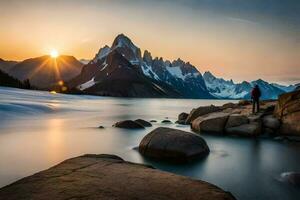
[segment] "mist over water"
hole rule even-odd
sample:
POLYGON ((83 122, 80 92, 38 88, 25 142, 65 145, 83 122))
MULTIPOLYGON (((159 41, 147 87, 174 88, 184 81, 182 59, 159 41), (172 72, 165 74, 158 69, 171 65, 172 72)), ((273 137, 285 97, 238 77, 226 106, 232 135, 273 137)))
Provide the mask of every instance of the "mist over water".
POLYGON ((280 173, 291 171, 300 171, 300 144, 279 142, 271 139, 256 139, 203 135, 210 148, 211 152, 207 158, 191 163, 178 165, 152 161, 144 158, 137 151, 133 149, 147 133, 159 126, 165 126, 190 131, 190 127, 173 124, 169 125, 163 125, 159 122, 168 117, 171 121, 175 122, 179 113, 188 112, 193 108, 210 104, 221 105, 228 102, 219 100, 154 99, 135 99, 53 94, 46 92, 22 90, 0 87, 0 187, 4 186, 24 177, 48 168, 69 158, 86 154, 115 154, 129 161, 150 164, 159 169, 202 180, 215 184, 223 189, 231 192, 238 199, 300 199, 300 189, 279 181, 280 173), (112 124, 121 120, 138 118, 149 120, 154 119, 158 121, 153 127, 142 130, 128 130, 113 128, 112 124), (106 129, 97 129, 101 124, 106 129))

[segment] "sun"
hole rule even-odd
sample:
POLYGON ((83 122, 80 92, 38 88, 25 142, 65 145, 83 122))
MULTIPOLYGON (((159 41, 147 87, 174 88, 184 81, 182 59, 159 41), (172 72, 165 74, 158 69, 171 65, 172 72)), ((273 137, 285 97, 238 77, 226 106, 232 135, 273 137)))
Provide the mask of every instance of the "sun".
POLYGON ((52 58, 57 58, 59 55, 58 51, 56 50, 51 50, 50 55, 52 58))

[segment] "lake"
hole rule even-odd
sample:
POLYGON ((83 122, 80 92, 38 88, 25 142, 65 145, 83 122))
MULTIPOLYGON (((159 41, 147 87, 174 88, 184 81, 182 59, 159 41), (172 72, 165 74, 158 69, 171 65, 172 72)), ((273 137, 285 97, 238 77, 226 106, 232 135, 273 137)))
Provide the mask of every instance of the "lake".
POLYGON ((211 152, 207 158, 187 164, 175 164, 156 162, 144 158, 134 149, 145 135, 156 127, 165 126, 190 131, 190 127, 174 124, 164 125, 159 122, 167 118, 175 122, 179 113, 188 112, 193 108, 206 105, 221 105, 230 101, 220 100, 154 99, 119 98, 54 94, 48 92, 24 90, 0 87, 0 188, 19 179, 50 167, 68 158, 74 157, 85 154, 115 154, 129 161, 149 164, 159 169, 194 178, 203 180, 214 184, 225 190, 229 191, 238 199, 248 200, 257 199, 271 199, 275 200, 290 199, 300 199, 300 188, 279 181, 280 173, 294 171, 300 171, 300 143, 282 142, 267 138, 254 139, 222 136, 202 135, 207 142, 211 152), (158 121, 153 127, 142 130, 128 130, 113 128, 112 124, 121 120, 138 118, 149 120, 154 119, 158 121), (101 124, 106 129, 98 129, 101 124))

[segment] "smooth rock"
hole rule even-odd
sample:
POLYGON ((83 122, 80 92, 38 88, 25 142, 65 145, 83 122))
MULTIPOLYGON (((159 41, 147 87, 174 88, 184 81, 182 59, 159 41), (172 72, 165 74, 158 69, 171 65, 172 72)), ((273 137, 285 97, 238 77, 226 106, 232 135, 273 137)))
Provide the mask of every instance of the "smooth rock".
POLYGON ((204 139, 198 135, 192 133, 170 128, 159 127, 148 134, 144 137, 140 143, 139 148, 139 152, 143 155, 147 157, 163 160, 167 160, 179 162, 185 162, 191 160, 195 158, 200 158, 204 157, 209 153, 209 149, 204 139))
POLYGON ((201 116, 196 119, 192 122, 192 130, 198 132, 215 133, 222 134, 224 131, 227 120, 229 116, 229 114, 227 113, 217 112, 219 113, 213 113, 203 116, 201 116))
POLYGON ((156 120, 150 120, 151 123, 156 123, 158 121, 156 120))
POLYGON ((282 181, 296 186, 300 186, 300 173, 294 172, 284 172, 286 173, 282 173, 280 176, 280 181, 282 181))
POLYGON ((40 199, 47 200, 84 199, 92 200, 93 199, 110 200, 114 199, 123 200, 135 199, 152 200, 165 200, 169 199, 180 200, 184 199, 193 200, 234 200, 235 198, 230 194, 213 185, 203 181, 193 179, 154 169, 149 166, 127 162, 117 156, 109 155, 87 155, 67 160, 51 168, 20 180, 14 183, 0 189, 0 199, 7 200, 27 200, 32 199, 36 200, 40 199))
POLYGON ((252 114, 248 116, 249 121, 250 123, 257 122, 261 123, 262 121, 262 115, 260 114, 252 114))
POLYGON ((200 116, 201 116, 211 113, 216 112, 221 110, 220 108, 213 105, 209 106, 207 106, 196 108, 198 109, 193 109, 190 113, 185 123, 187 124, 191 124, 193 121, 194 120, 200 116))
POLYGON ((168 124, 170 124, 173 123, 169 120, 162 120, 161 123, 168 124))
POLYGON ((179 114, 178 117, 177 123, 180 124, 181 124, 185 125, 186 123, 186 119, 188 118, 189 114, 182 112, 184 113, 179 114))
POLYGON ((149 122, 142 119, 138 119, 134 121, 140 124, 145 127, 152 127, 152 124, 149 122))
POLYGON ((274 130, 279 129, 280 125, 280 121, 278 119, 271 115, 266 115, 268 116, 263 117, 263 126, 274 130))
POLYGON ((226 129, 226 133, 230 135, 244 136, 248 137, 257 136, 260 134, 261 134, 261 123, 255 122, 253 122, 253 123, 241 125, 241 126, 234 127, 228 128, 226 129))
POLYGON ((268 135, 272 135, 272 136, 276 135, 276 130, 266 127, 263 127, 262 133, 268 135))
POLYGON ((119 128, 134 129, 142 129, 146 128, 142 125, 134 121, 130 120, 124 120, 126 121, 121 121, 114 124, 113 126, 119 128))
POLYGON ((239 114, 234 114, 230 115, 227 121, 225 128, 227 128, 239 126, 244 124, 248 124, 249 122, 249 120, 247 116, 239 114))

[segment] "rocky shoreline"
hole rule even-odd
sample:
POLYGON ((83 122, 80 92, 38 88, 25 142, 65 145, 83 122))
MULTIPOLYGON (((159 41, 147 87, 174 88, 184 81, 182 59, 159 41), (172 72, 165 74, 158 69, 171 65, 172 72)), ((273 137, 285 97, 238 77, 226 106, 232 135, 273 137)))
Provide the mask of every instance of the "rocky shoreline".
POLYGON ((300 91, 293 92, 281 95, 277 101, 262 101, 260 112, 252 115, 252 102, 245 100, 241 100, 238 104, 230 103, 225 104, 222 106, 205 106, 194 109, 188 114, 184 113, 179 114, 177 123, 187 125, 191 125, 192 130, 198 133, 209 133, 227 135, 233 135, 249 137, 255 137, 263 135, 274 136, 300 136, 300 126, 299 122, 300 118, 300 91))
MULTIPOLYGON (((235 199, 232 195, 211 184, 199 180, 195 180, 169 173, 160 171, 149 166, 127 162, 118 156, 110 155, 87 155, 67 160, 47 170, 25 178, 0 189, 0 199, 201 199, 228 200, 235 199)), ((265 135, 276 138, 300 137, 300 91, 280 95, 278 101, 262 101, 260 113, 252 114, 252 102, 243 100, 236 104, 228 103, 222 106, 205 106, 194 109, 189 113, 183 113, 179 114, 177 123, 191 126, 193 133, 165 127, 158 127, 146 135, 140 142, 138 149, 143 156, 160 161, 185 162, 196 159, 201 159, 210 154, 210 148, 200 134, 218 134, 230 136, 257 137, 265 135)), ((115 128, 142 129, 153 126, 150 122, 140 119, 117 122, 113 125, 115 128)), ((300 177, 298 171, 282 175, 282 180, 298 185, 300 177)), ((160 123, 167 124, 171 121, 166 119, 160 123)))

